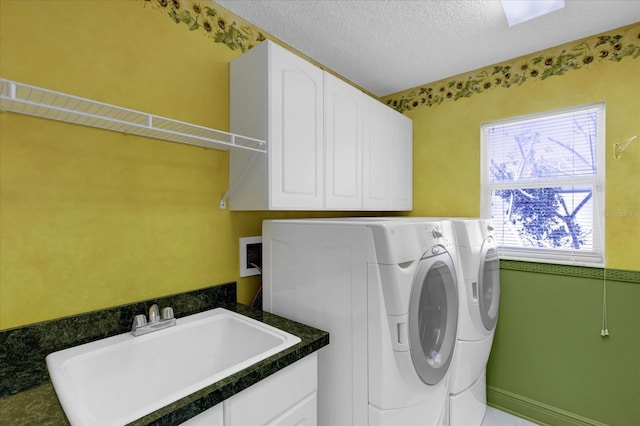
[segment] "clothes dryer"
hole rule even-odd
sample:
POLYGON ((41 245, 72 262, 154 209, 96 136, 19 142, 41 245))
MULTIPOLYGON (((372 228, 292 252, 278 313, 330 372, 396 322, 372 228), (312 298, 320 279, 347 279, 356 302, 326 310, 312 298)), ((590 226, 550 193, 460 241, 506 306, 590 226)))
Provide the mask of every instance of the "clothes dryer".
POLYGON ((446 227, 440 221, 418 222, 350 218, 346 219, 272 220, 263 222, 263 305, 265 310, 329 331, 331 344, 319 351, 318 423, 322 425, 448 425, 449 368, 454 357, 458 317, 458 294, 457 271, 449 250, 455 250, 455 237, 444 233, 446 227))
POLYGON ((486 411, 486 367, 493 341, 498 316, 500 293, 500 276, 498 252, 491 221, 479 219, 452 219, 455 228, 458 251, 462 268, 463 285, 459 288, 460 306, 458 332, 456 348, 456 356, 453 362, 450 392, 450 425, 480 425, 486 411))

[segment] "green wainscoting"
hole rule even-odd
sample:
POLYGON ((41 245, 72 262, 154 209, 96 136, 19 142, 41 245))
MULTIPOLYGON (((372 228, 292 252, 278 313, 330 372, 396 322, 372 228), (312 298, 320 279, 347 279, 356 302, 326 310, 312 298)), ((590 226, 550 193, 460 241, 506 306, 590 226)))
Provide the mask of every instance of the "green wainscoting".
POLYGON ((602 425, 631 426, 640 424, 640 271, 606 270, 608 325, 609 336, 602 337, 604 269, 505 261, 501 261, 501 296, 500 315, 487 372, 488 400, 490 405, 530 419, 540 424, 559 425, 602 425))

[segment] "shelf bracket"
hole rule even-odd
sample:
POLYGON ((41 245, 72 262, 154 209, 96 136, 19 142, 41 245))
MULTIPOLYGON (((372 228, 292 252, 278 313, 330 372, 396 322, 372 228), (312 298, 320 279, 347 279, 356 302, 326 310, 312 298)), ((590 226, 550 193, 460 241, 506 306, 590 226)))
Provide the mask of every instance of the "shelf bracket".
POLYGON ((247 173, 250 169, 257 158, 261 154, 265 154, 262 152, 254 151, 249 158, 241 172, 237 178, 229 187, 226 193, 222 197, 220 201, 220 209, 226 209, 227 205, 227 201, 230 195, 234 192, 238 185, 243 180, 247 173))

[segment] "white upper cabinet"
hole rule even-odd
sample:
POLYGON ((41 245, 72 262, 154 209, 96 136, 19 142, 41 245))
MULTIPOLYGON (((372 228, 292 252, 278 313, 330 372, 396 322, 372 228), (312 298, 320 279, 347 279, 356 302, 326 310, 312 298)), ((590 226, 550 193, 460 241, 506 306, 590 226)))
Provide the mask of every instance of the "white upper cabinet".
POLYGON ((364 199, 363 205, 365 209, 376 210, 387 210, 391 205, 393 186, 393 132, 394 126, 391 120, 393 116, 389 113, 390 109, 371 98, 367 103, 367 119, 365 125, 365 136, 363 157, 364 169, 363 181, 364 199))
POLYGON ((367 101, 363 151, 363 207, 367 210, 412 210, 412 121, 407 117, 370 98, 367 101))
POLYGON ((324 87, 325 121, 325 174, 326 208, 336 210, 362 209, 362 155, 363 143, 365 95, 354 87, 329 74, 325 74, 324 87))
POLYGON ((410 211, 413 207, 413 124, 410 118, 391 109, 394 116, 392 120, 394 124, 393 153, 393 185, 392 204, 391 208, 394 210, 403 210, 410 211))
POLYGON ((232 61, 230 68, 230 131, 267 141, 267 154, 247 152, 230 152, 230 210, 412 210, 412 124, 410 119, 382 104, 341 80, 270 41, 265 41, 232 61))
POLYGON ((230 73, 230 127, 244 130, 248 136, 260 136, 268 141, 267 155, 248 153, 230 154, 230 184, 235 189, 230 194, 230 208, 234 210, 289 210, 322 209, 324 201, 323 180, 323 71, 272 42, 264 42, 231 62, 230 73))
POLYGON ((270 182, 270 207, 276 209, 298 208, 305 209, 323 209, 323 71, 275 44, 271 44, 269 63, 269 135, 267 140, 272 142, 267 151, 270 182))

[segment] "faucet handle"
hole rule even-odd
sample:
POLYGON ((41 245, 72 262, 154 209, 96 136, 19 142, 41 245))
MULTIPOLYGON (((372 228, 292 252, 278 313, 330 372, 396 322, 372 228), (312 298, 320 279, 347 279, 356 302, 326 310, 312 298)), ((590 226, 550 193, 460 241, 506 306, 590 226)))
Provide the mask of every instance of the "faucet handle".
POLYGON ((138 329, 147 325, 147 320, 145 315, 144 314, 140 314, 135 316, 134 321, 133 319, 132 331, 134 331, 138 329))
POLYGON ((174 317, 174 313, 172 308, 170 307, 166 307, 162 309, 162 320, 166 320, 173 319, 174 317))
POLYGON ((158 322, 160 319, 160 314, 159 309, 157 304, 153 304, 149 310, 149 322, 152 323, 158 322))

